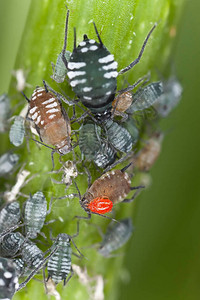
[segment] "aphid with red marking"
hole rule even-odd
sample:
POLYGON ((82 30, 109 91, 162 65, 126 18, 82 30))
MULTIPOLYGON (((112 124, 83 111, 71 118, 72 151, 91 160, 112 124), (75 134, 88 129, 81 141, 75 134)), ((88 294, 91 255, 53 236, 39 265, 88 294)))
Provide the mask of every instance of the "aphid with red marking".
POLYGON ((52 153, 57 152, 61 155, 66 154, 72 150, 70 135, 71 133, 70 121, 68 116, 65 110, 62 106, 60 100, 50 93, 47 88, 44 81, 44 88, 38 86, 34 91, 30 100, 27 99, 29 103, 29 111, 28 111, 30 119, 34 122, 37 131, 38 131, 41 141, 46 144, 50 144, 56 147, 55 148, 52 153))
POLYGON ((131 181, 128 174, 124 171, 132 164, 129 165, 120 170, 116 170, 110 171, 102 175, 100 178, 96 179, 84 195, 82 200, 80 196, 80 203, 82 207, 87 213, 89 218, 91 218, 91 214, 98 214, 102 215, 112 210, 114 204, 121 202, 128 202, 133 201, 136 195, 136 192, 131 199, 125 199, 131 190, 139 189, 145 187, 143 186, 131 187, 131 181))

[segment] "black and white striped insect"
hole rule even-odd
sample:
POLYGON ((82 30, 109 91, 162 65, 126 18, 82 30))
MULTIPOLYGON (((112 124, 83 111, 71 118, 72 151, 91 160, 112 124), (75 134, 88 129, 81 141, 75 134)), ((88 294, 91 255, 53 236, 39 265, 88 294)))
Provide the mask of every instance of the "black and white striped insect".
MULTIPOLYGON (((53 76, 52 74, 51 78, 58 83, 62 83, 64 81, 67 74, 67 70, 63 61, 62 56, 62 51, 58 56, 56 63, 56 65, 52 64, 53 72, 53 76)), ((65 51, 65 54, 64 54, 67 61, 69 60, 71 53, 69 51, 65 51)))
POLYGON ((63 280, 64 280, 64 285, 69 281, 73 274, 73 272, 71 266, 71 257, 72 251, 70 241, 70 236, 64 233, 60 233, 57 237, 56 241, 54 243, 54 247, 58 246, 58 250, 51 257, 48 261, 47 266, 48 274, 47 281, 50 277, 56 285, 57 284, 63 280), (72 273, 68 278, 66 282, 66 279, 70 272, 72 273))
POLYGON ((10 257, 13 258, 20 250, 22 245, 24 244, 25 240, 24 236, 19 232, 13 232, 6 234, 2 239, 0 243, 0 256, 8 258, 10 257))
POLYGON ((51 278, 54 283, 57 284, 63 280, 64 281, 64 285, 70 280, 73 275, 73 270, 71 266, 71 256, 72 254, 71 241, 80 255, 83 256, 77 247, 74 241, 73 242, 73 238, 77 237, 79 233, 79 222, 77 222, 77 232, 72 236, 69 235, 64 233, 58 234, 52 247, 51 246, 52 250, 57 249, 53 255, 49 258, 47 265, 48 276, 47 279, 51 278))
POLYGON ((154 106, 160 117, 167 117, 172 110, 177 106, 181 98, 182 93, 183 89, 180 83, 175 76, 171 76, 168 80, 164 81, 163 82, 163 92, 157 100, 154 106))
POLYGON ((9 137, 10 141, 14 146, 19 147, 23 142, 25 134, 24 118, 21 116, 16 116, 14 122, 11 127, 9 133, 9 137))
POLYGON ((2 233, 10 228, 11 228, 19 223, 21 217, 21 213, 20 206, 19 202, 15 201, 5 205, 1 210, 0 213, 0 233, 2 233))
POLYGON ((11 300, 19 285, 18 280, 18 274, 14 264, 12 260, 7 259, 0 257, 0 300, 11 300))
POLYGON ((98 166, 102 168, 104 168, 108 165, 112 164, 114 161, 116 157, 116 151, 108 141, 108 137, 107 139, 102 137, 101 128, 100 126, 99 126, 91 120, 87 118, 84 122, 80 130, 79 139, 79 146, 82 153, 88 161, 92 160, 98 166))
POLYGON ((134 229, 131 218, 127 218, 127 219, 120 220, 119 222, 111 222, 109 225, 98 250, 99 253, 105 257, 113 256, 111 254, 111 253, 116 250, 123 246, 130 238, 132 234, 134 229))
POLYGON ((108 140, 114 148, 121 152, 125 152, 126 153, 131 151, 133 143, 132 142, 132 138, 130 134, 127 129, 123 127, 116 122, 115 123, 112 119, 108 119, 104 122, 104 126, 106 130, 106 133, 108 140))
POLYGON ((47 210, 47 203, 46 199, 44 195, 41 191, 38 191, 26 201, 24 211, 24 215, 25 229, 27 237, 31 239, 35 239, 37 237, 38 233, 43 234, 40 232, 44 224, 47 215, 50 211, 47 210))
POLYGON ((19 277, 23 275, 25 275, 25 262, 19 257, 17 258, 15 258, 12 260, 19 276, 19 277))
MULTIPOLYGON (((85 106, 93 113, 98 121, 103 122, 111 117, 112 101, 114 100, 117 89, 117 76, 123 74, 131 69, 139 62, 141 58, 148 40, 157 24, 154 25, 148 34, 137 58, 125 68, 118 72, 117 69, 118 63, 114 60, 114 56, 110 53, 103 43, 96 27, 95 23, 93 23, 97 37, 99 42, 88 38, 86 34, 84 35, 83 40, 77 47, 76 44, 76 32, 75 30, 74 43, 74 48, 69 60, 67 61, 64 55, 67 45, 67 36, 69 12, 68 10, 66 19, 65 40, 62 57, 68 72, 67 73, 71 87, 82 103, 85 106)), ((131 89, 133 89, 132 85, 131 89)))
POLYGON ((0 132, 5 132, 7 130, 8 126, 7 122, 9 118, 11 109, 10 106, 10 99, 7 94, 4 94, 0 95, 0 132))
POLYGON ((26 268, 33 270, 43 261, 44 257, 44 253, 38 248, 36 244, 29 240, 25 240, 27 241, 24 243, 20 253, 21 255, 22 260, 25 262, 26 268))
POLYGON ((0 157, 0 177, 2 177, 6 175, 10 174, 14 171, 16 166, 19 161, 19 156, 17 154, 9 152, 5 153, 0 157))

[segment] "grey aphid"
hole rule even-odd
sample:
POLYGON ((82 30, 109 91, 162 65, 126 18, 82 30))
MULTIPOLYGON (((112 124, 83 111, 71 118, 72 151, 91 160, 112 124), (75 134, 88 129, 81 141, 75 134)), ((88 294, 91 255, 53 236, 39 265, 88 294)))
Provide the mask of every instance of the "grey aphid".
POLYGON ((29 238, 33 239, 37 237, 37 235, 43 227, 44 223, 47 213, 47 203, 46 199, 44 195, 41 191, 37 191, 34 195, 29 197, 25 204, 24 214, 24 218, 26 234, 27 234, 29 238))
POLYGON ((14 122, 11 127, 9 133, 9 137, 10 141, 13 145, 17 147, 21 145, 23 143, 25 132, 24 122, 24 118, 21 116, 16 116, 14 122))
MULTIPOLYGON (((62 83, 64 81, 67 74, 67 70, 64 63, 62 59, 62 51, 58 56, 57 61, 55 67, 53 71, 54 71, 52 76, 51 76, 53 80, 57 82, 58 83, 62 83)), ((71 53, 69 51, 65 51, 65 57, 67 61, 69 60, 71 53)))
POLYGON ((25 262, 20 258, 14 258, 13 261, 15 267, 17 271, 19 278, 22 274, 24 275, 25 266, 25 262))
POLYGON ((116 152, 114 148, 107 142, 102 139, 101 134, 101 127, 96 124, 91 120, 90 119, 86 119, 80 131, 79 138, 79 146, 81 151, 84 155, 86 159, 90 161, 91 159, 98 166, 102 168, 104 168, 115 160, 115 156, 116 152))
POLYGON ((142 88, 139 88, 133 95, 133 102, 129 108, 125 111, 129 114, 131 114, 137 111, 143 110, 148 108, 154 104, 156 102, 163 92, 163 86, 162 82, 158 81, 160 82, 154 82, 142 88))
MULTIPOLYGON (((70 243, 70 238, 67 234, 63 233, 58 235, 56 240, 52 248, 53 249, 58 246, 58 250, 50 257, 47 264, 48 276, 47 281, 50 277, 56 285, 57 284, 63 280, 64 280, 64 284, 66 283, 66 279, 69 273, 72 272, 71 263, 71 257, 72 251, 70 243)), ((69 276, 67 282, 71 277, 72 276, 69 276)))
POLYGON ((21 257, 24 262, 25 262, 27 267, 31 269, 34 269, 43 261, 44 257, 44 253, 37 247, 35 243, 34 243, 29 240, 27 240, 24 244, 21 250, 21 257))
POLYGON ((4 232, 3 231, 8 229, 19 223, 21 216, 20 206, 19 202, 15 201, 7 204, 1 209, 0 214, 0 233, 4 232))
POLYGON ((120 220, 120 221, 116 223, 112 222, 109 225, 98 250, 98 252, 102 255, 106 257, 110 256, 111 252, 115 251, 121 247, 128 241, 131 236, 134 229, 131 218, 127 218, 127 219, 120 220))
POLYGON ((8 94, 4 94, 0 95, 0 132, 5 132, 8 126, 7 125, 7 121, 9 117, 10 113, 10 98, 6 95, 8 94))
POLYGON ((2 258, 0 256, 0 299, 3 300, 8 300, 12 299, 13 296, 19 286, 18 279, 18 275, 14 265, 13 261, 8 259, 2 258))
POLYGON ((104 124, 106 131, 106 133, 108 140, 114 148, 122 152, 128 153, 127 152, 131 151, 132 147, 132 138, 130 134, 126 129, 110 119, 108 120, 106 120, 106 122, 104 124))
POLYGON ((20 249, 25 240, 24 236, 19 232, 11 232, 4 236, 2 240, 1 239, 0 248, 0 255, 3 257, 14 257, 20 249))
POLYGON ((8 152, 4 154, 0 157, 0 177, 2 177, 12 172, 17 164, 19 160, 19 156, 18 155, 13 153, 8 152))
POLYGON ((172 110, 174 108, 177 106, 181 98, 182 93, 183 89, 180 83, 175 76, 171 76, 168 80, 163 82, 163 92, 161 96, 157 100, 154 106, 158 113, 161 117, 167 117, 172 110))
POLYGON ((103 141, 102 142, 99 148, 99 149, 96 153, 94 157, 94 163, 99 167, 103 168, 103 169, 114 162, 116 157, 116 150, 112 147, 107 142, 103 141))

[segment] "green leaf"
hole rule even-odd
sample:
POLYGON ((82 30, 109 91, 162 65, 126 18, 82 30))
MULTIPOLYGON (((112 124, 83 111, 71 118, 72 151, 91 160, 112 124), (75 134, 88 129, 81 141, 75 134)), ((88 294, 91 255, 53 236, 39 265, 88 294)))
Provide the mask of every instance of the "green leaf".
MULTIPOLYGON (((32 0, 22 38, 18 52, 14 69, 22 69, 28 72, 27 81, 33 87, 25 89, 25 94, 30 98, 35 85, 42 85, 43 79, 59 92, 61 87, 67 95, 74 96, 67 82, 58 86, 51 80, 52 71, 51 62, 55 62, 63 47, 66 12, 65 3, 70 11, 68 42, 68 50, 73 51, 73 28, 76 27, 78 44, 82 40, 82 36, 86 33, 91 38, 96 38, 92 21, 95 21, 103 42, 110 52, 113 53, 120 69, 126 66, 137 57, 145 38, 155 22, 159 23, 152 35, 144 52, 141 62, 124 76, 118 76, 118 88, 124 87, 127 82, 132 84, 140 77, 151 71, 151 80, 157 78, 157 70, 163 74, 171 58, 174 39, 183 5, 184 0, 154 0, 150 1, 140 0, 132 1, 128 0, 120 1, 113 0, 101 1, 84 0, 74 1, 52 0, 32 0)), ((72 261, 83 268, 86 267, 90 277, 95 279, 97 275, 103 276, 105 298, 110 300, 117 299, 119 275, 123 267, 123 256, 108 259, 100 257, 93 245, 101 240, 97 230, 91 223, 100 225, 105 231, 108 221, 97 216, 92 216, 92 221, 87 222, 81 221, 80 233, 76 240, 77 245, 87 258, 82 260, 72 257, 72 261)), ((30 153, 25 147, 15 151, 20 153, 22 162, 27 162, 26 167, 33 174, 39 174, 22 191, 28 194, 42 189, 49 201, 52 195, 60 197, 66 194, 63 185, 54 184, 50 178, 60 179, 60 175, 46 174, 52 169, 50 150, 44 147, 39 148, 35 142, 30 141, 30 153)), ((85 215, 77 199, 55 200, 49 219, 62 217, 63 223, 59 221, 52 225, 54 235, 63 232, 73 234, 76 229, 76 221, 71 219, 76 215, 85 215)), ((57 286, 62 299, 89 299, 89 289, 75 276, 69 283, 67 287, 62 288, 62 283, 57 286)), ((32 280, 25 289, 15 294, 14 299, 47 299, 43 283, 32 280)), ((131 216, 134 209, 134 204, 124 204, 116 206, 116 218, 131 216)), ((11 79, 9 93, 12 97, 13 106, 19 102, 23 104, 23 98, 18 92, 16 96, 15 79, 11 79)), ((84 173, 78 177, 77 182, 82 194, 87 190, 87 177, 84 173)), ((92 174, 94 179, 100 175, 93 166, 92 174)), ((58 155, 55 154, 56 169, 59 169, 58 155)), ((66 193, 76 192, 75 187, 71 186, 66 193)), ((139 184, 139 177, 134 178, 133 186, 139 184)), ((72 160, 72 153, 64 158, 72 160)), ((10 148, 8 138, 5 145, 10 148)), ((48 235, 48 227, 43 231, 48 235)), ((79 166, 80 171, 84 170, 79 166)))

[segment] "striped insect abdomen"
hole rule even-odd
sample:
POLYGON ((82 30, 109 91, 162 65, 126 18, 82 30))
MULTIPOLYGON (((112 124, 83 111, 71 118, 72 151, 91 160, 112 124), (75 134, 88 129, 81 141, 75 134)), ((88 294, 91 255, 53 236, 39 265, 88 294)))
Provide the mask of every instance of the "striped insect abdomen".
POLYGON ((57 150, 63 154, 65 154, 71 150, 71 143, 70 139, 71 129, 69 119, 64 109, 62 108, 60 103, 56 97, 52 93, 48 92, 43 88, 36 88, 32 95, 30 103, 29 113, 30 117, 35 124, 38 131, 39 131, 40 137, 43 142, 47 144, 51 144, 57 148, 57 150))

